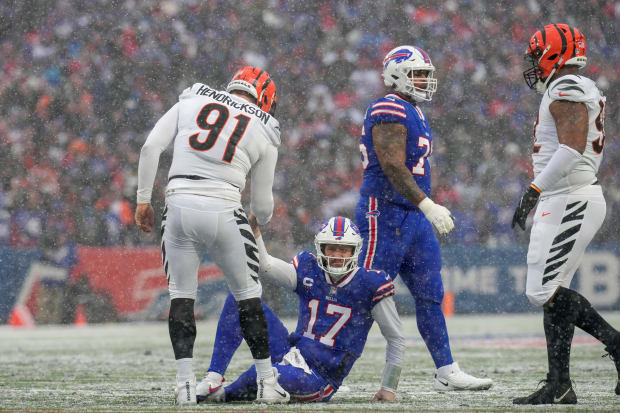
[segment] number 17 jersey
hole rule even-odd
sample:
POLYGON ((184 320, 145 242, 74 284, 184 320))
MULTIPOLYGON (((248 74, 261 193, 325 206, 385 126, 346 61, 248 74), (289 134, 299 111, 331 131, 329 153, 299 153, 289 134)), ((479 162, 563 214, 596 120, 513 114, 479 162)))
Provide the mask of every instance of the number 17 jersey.
POLYGON ((296 330, 289 336, 290 344, 298 348, 309 366, 335 387, 339 387, 362 352, 370 329, 373 323, 372 310, 377 303, 394 294, 394 283, 386 272, 359 267, 337 283, 332 282, 329 277, 318 265, 316 256, 309 252, 302 252, 292 259, 297 275, 297 285, 295 290, 299 297, 299 315, 296 330))
POLYGON ((409 209, 415 209, 414 205, 404 198, 391 183, 383 171, 379 162, 374 145, 372 134, 373 127, 378 124, 385 123, 400 123, 406 128, 406 155, 405 164, 416 183, 426 195, 430 197, 431 187, 431 173, 428 158, 432 152, 432 135, 428 119, 417 104, 412 104, 394 93, 390 93, 370 104, 366 112, 360 143, 360 150, 364 171, 360 194, 362 198, 373 197, 389 201, 409 209))

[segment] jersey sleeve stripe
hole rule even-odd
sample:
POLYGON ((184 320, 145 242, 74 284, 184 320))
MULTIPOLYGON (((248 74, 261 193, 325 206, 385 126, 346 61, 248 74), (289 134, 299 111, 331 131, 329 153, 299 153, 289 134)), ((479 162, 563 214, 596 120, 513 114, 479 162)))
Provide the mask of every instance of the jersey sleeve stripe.
POLYGON ((406 114, 404 113, 393 110, 383 109, 379 109, 372 111, 369 116, 373 116, 377 114, 389 114, 401 117, 406 118, 406 114))
POLYGON ((383 290, 390 287, 393 287, 393 281, 390 281, 382 285, 378 288, 376 292, 378 293, 383 290))
POLYGON ((298 269, 299 261, 298 256, 295 256, 292 261, 293 265, 294 265, 295 269, 298 269))
POLYGON ((425 117, 423 113, 417 106, 416 104, 414 107, 414 108, 418 114, 421 120, 424 121, 425 119, 425 117))
POLYGON ((376 295, 372 300, 372 302, 376 302, 381 300, 386 297, 394 295, 395 291, 396 290, 392 287, 387 291, 379 295, 376 295))
POLYGON ((400 109, 404 111, 405 109, 406 108, 402 105, 394 102, 378 102, 371 107, 373 108, 384 107, 386 106, 400 109))
MULTIPOLYGON (((371 268, 373 263, 376 246, 377 238, 377 228, 378 224, 377 219, 377 214, 375 213, 373 214, 366 214, 368 220, 369 232, 369 237, 366 254, 364 258, 364 268, 371 268)), ((369 212, 376 212, 377 206, 377 200, 373 197, 369 197, 369 212)))
POLYGON ((333 393, 334 389, 331 385, 327 385, 326 387, 319 391, 311 394, 301 395, 295 394, 291 394, 291 400, 297 402, 302 402, 319 401, 325 398, 333 393))
POLYGON ((585 94, 585 92, 580 87, 576 86, 567 86, 569 87, 561 88, 560 88, 556 90, 563 91, 576 90, 581 92, 581 93, 585 94))

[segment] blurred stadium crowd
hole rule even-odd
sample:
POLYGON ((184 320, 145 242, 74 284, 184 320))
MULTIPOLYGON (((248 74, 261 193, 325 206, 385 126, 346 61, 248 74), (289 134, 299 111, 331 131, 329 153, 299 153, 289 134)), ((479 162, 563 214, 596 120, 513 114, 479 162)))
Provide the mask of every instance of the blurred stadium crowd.
MULTIPOLYGON (((175 102, 180 91, 198 81, 223 89, 236 69, 247 63, 267 69, 278 86, 278 117, 283 135, 275 182, 276 209, 268 230, 274 255, 283 255, 310 242, 319 222, 336 213, 352 217, 362 173, 357 143, 366 106, 385 91, 379 72, 384 54, 397 44, 415 44, 428 51, 438 71, 438 91, 431 103, 423 105, 434 131, 433 174, 433 199, 451 209, 458 229, 445 242, 494 246, 526 241, 526 235, 510 230, 511 217, 524 185, 531 181, 530 157, 533 125, 540 97, 523 83, 523 52, 532 33, 551 21, 574 24, 587 36, 589 61, 584 74, 594 79, 607 97, 606 153, 599 175, 608 202, 607 221, 594 242, 619 242, 617 223, 620 219, 620 143, 614 122, 618 117, 620 62, 618 35, 620 2, 585 0, 580 2, 531 0, 407 1, 190 0, 180 1, 133 0, 47 1, 1 1, 0 6, 0 177, 0 245, 16 248, 55 247, 69 242, 84 245, 157 245, 157 234, 145 238, 133 224, 138 159, 141 146, 156 120, 175 102)), ((162 208, 170 153, 163 153, 154 194, 155 211, 162 208)))

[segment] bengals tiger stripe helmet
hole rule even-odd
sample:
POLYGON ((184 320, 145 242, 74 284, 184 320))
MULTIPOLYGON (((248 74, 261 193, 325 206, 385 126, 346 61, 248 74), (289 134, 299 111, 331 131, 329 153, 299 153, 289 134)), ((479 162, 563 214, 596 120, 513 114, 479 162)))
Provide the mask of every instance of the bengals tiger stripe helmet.
POLYGON ((535 89, 541 94, 545 92, 547 85, 557 70, 565 65, 575 65, 581 68, 587 64, 585 36, 576 29, 565 24, 550 24, 535 33, 531 38, 524 58, 533 66, 522 73, 526 83, 531 89, 535 89))
POLYGON ((236 90, 245 92, 251 95, 257 100, 256 104, 260 109, 273 115, 275 111, 277 100, 276 86, 267 72, 259 68, 251 66, 247 66, 237 71, 227 86, 226 91, 231 92, 236 90))

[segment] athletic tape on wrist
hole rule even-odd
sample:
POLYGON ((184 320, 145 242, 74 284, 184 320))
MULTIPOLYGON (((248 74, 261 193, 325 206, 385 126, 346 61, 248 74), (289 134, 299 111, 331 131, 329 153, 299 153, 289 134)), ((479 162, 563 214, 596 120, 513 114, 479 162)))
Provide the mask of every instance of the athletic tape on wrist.
POLYGON ((435 204, 431 199, 427 197, 422 200, 417 206, 426 216, 428 214, 435 204))
POLYGON ((384 369, 383 374, 381 385, 381 388, 390 391, 394 393, 397 389, 401 372, 401 367, 388 363, 387 363, 384 369))

